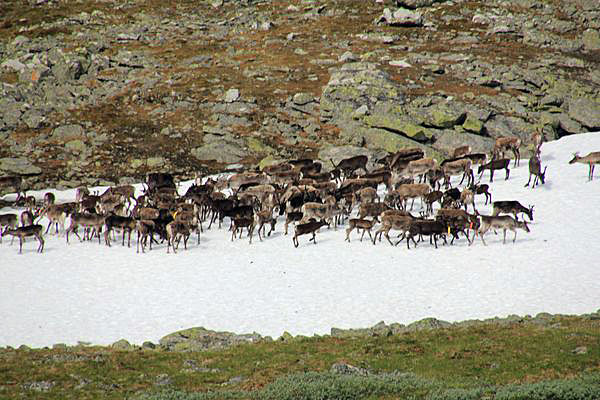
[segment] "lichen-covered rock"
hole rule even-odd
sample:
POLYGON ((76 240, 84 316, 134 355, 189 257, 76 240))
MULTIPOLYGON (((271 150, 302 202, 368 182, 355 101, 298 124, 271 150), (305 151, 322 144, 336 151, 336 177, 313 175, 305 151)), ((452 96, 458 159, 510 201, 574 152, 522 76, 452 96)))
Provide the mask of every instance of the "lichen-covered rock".
POLYGON ((588 29, 583 32, 582 38, 583 44, 585 49, 591 51, 600 50, 600 31, 596 29, 588 29))
POLYGON ((600 102, 585 97, 581 97, 570 100, 568 104, 568 113, 569 117, 591 130, 596 130, 600 129, 600 102))
POLYGON ((450 128, 456 125, 460 125, 465 121, 466 115, 466 111, 457 104, 450 102, 439 103, 426 109, 425 114, 426 115, 425 122, 427 124, 439 128, 450 128))
POLYGON ((484 126, 483 122, 481 121, 477 118, 469 114, 468 113, 464 122, 463 121, 462 127, 466 130, 477 134, 481 134, 483 130, 484 126))
POLYGON ((238 335, 230 332, 219 332, 206 329, 202 327, 195 327, 170 334, 160 339, 159 343, 162 348, 171 351, 200 351, 221 349, 245 343, 254 343, 263 339, 258 333, 238 335))
POLYGON ((392 80, 387 73, 377 68, 377 64, 364 62, 346 63, 340 68, 333 69, 328 84, 324 87, 320 102, 321 108, 321 118, 326 120, 337 119, 350 119, 353 112, 361 106, 366 105, 372 110, 375 103, 389 103, 390 107, 404 103, 404 96, 402 87, 392 80))
POLYGON ((454 130, 444 130, 433 145, 433 148, 445 154, 451 155, 454 149, 457 147, 465 145, 470 145, 473 153, 489 153, 493 148, 494 140, 490 138, 466 132, 458 132, 454 130))
POLYGON ((111 347, 116 350, 126 351, 131 350, 133 350, 133 346, 126 340, 124 339, 120 339, 112 344, 111 347))
POLYGON ((203 161, 214 160, 221 163, 235 163, 246 157, 247 153, 239 144, 232 142, 211 142, 190 151, 192 155, 199 160, 203 161))
POLYGON ((42 169, 36 166, 30 161, 26 158, 22 157, 14 158, 8 158, 0 158, 0 171, 7 173, 25 175, 30 175, 40 174, 42 171, 42 169))
POLYGON ((407 331, 414 331, 427 330, 443 328, 450 327, 452 324, 448 322, 434 318, 427 318, 411 323, 406 328, 407 331))
POLYGON ((392 12, 389 8, 385 8, 382 17, 379 18, 377 22, 382 22, 388 25, 393 26, 404 26, 408 27, 423 26, 423 17, 421 13, 402 8, 396 10, 392 12))
POLYGON ((52 138, 63 141, 67 141, 81 138, 85 136, 85 133, 83 127, 77 124, 71 124, 67 125, 60 126, 54 129, 52 133, 52 138))
POLYGON ((427 7, 431 6, 436 3, 441 3, 447 0, 396 0, 396 4, 401 7, 405 7, 414 9, 417 8, 427 7))

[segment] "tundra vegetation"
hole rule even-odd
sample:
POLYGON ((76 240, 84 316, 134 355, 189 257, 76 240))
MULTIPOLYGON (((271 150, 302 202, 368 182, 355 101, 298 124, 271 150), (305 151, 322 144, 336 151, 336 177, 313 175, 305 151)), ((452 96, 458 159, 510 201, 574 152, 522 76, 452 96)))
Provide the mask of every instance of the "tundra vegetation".
POLYGON ((488 322, 472 321, 435 328, 426 319, 410 325, 402 332, 394 333, 393 325, 354 331, 332 330, 332 335, 307 337, 285 334, 276 340, 265 338, 251 344, 243 344, 218 350, 196 351, 171 351, 160 345, 131 346, 124 340, 107 347, 81 345, 70 347, 56 344, 52 349, 0 348, 0 396, 4 399, 123 399, 155 400, 172 399, 387 399, 398 398, 431 399, 549 399, 592 400, 600 391, 600 313, 581 316, 556 316, 541 314, 535 317, 511 317, 488 322))

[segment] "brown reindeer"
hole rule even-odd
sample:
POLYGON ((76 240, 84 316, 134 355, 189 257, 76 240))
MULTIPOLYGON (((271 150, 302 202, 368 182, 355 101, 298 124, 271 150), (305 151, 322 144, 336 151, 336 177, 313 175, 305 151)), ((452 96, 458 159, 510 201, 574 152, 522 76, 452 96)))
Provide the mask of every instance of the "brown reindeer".
POLYGON ((504 153, 508 150, 512 151, 514 158, 514 166, 518 166, 520 161, 520 153, 521 139, 517 137, 511 137, 504 136, 496 138, 493 150, 493 155, 495 159, 500 158, 504 158, 504 153))
POLYGON ((44 241, 42 236, 42 232, 43 228, 42 225, 30 225, 12 229, 7 229, 5 232, 6 234, 14 236, 19 237, 19 254, 22 254, 22 246, 24 238, 27 237, 34 236, 40 243, 38 247, 37 252, 42 253, 44 246, 44 241))
POLYGON ((600 164, 600 152, 592 152, 587 155, 583 157, 579 157, 578 153, 575 153, 573 159, 569 161, 569 164, 580 163, 589 165, 589 169, 588 180, 591 181, 593 180, 593 176, 594 168, 595 164, 600 164))

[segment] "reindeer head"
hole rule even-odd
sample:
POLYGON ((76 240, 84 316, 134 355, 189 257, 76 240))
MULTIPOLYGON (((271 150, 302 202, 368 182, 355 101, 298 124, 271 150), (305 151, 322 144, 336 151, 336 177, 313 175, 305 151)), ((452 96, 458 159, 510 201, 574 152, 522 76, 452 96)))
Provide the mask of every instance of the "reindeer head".
POLYGON ((516 221, 516 225, 517 227, 522 229, 526 232, 529 233, 530 231, 526 222, 524 221, 516 221))
POLYGON ((579 154, 579 152, 575 152, 573 155, 573 160, 572 158, 569 162, 569 164, 573 164, 579 160, 580 159, 579 154))

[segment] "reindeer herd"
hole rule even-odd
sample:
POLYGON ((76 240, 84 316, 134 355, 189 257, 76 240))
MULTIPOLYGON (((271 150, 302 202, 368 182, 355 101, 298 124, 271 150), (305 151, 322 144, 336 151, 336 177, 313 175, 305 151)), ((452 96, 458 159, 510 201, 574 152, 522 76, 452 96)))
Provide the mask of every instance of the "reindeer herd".
MULTIPOLYGON (((507 150, 512 153, 515 167, 520 163, 521 139, 514 137, 499 137, 489 158, 486 153, 472 153, 470 145, 456 148, 452 157, 439 163, 418 148, 405 149, 373 161, 375 167, 368 171, 369 157, 361 155, 345 159, 325 169, 321 162, 310 159, 290 160, 266 167, 261 171, 244 171, 217 178, 197 178, 182 196, 172 175, 165 173, 148 174, 142 195, 136 196, 132 185, 110 187, 102 193, 92 193, 86 188, 77 188, 74 201, 57 203, 53 194, 48 191, 41 200, 22 192, 22 177, 0 177, 0 189, 14 190, 18 195, 13 205, 26 208, 18 215, 14 213, 0 214, 0 244, 5 235, 19 238, 19 254, 26 237, 34 237, 39 243, 37 251, 41 253, 44 248, 44 235, 51 231, 56 235, 64 234, 67 245, 73 233, 80 241, 95 240, 108 246, 116 239, 116 232, 121 232, 121 244, 131 246, 132 233, 136 234, 136 252, 151 250, 153 245, 166 245, 167 253, 177 252, 182 241, 186 250, 190 236, 195 233, 199 245, 201 233, 214 225, 221 229, 227 217, 232 241, 242 237, 245 231, 250 244, 256 232, 261 242, 270 236, 280 219, 284 224, 284 235, 288 234, 289 224, 295 224, 291 242, 298 248, 300 236, 309 235, 316 245, 316 233, 324 227, 347 225, 345 239, 349 243, 351 233, 356 229, 362 241, 366 232, 374 246, 384 236, 389 243, 395 246, 404 241, 410 250, 411 241, 415 246, 426 237, 437 249, 439 241, 452 244, 463 236, 470 246, 478 235, 485 246, 484 236, 491 229, 496 232, 502 230, 505 244, 507 231, 513 232, 515 243, 518 230, 530 231, 522 215, 533 221, 533 206, 525 207, 516 200, 492 201, 491 185, 479 183, 484 173, 489 170, 491 184, 495 171, 505 170, 505 179, 509 180, 511 159, 504 157, 507 150), (485 204, 492 203, 492 215, 482 215, 475 207, 475 197, 485 195, 485 204), (49 225, 44 228, 38 221, 45 217, 49 225), (421 203, 418 211, 413 211, 416 199, 421 203), (394 243, 390 237, 391 230, 397 233, 394 243), (475 179, 475 166, 479 180, 475 179)), ((525 186, 545 184, 546 166, 542 170, 541 155, 542 135, 538 131, 530 138, 534 150, 529 162, 529 180, 525 186)), ((584 157, 575 156, 569 163, 589 163, 589 180, 593 178, 594 164, 600 163, 600 152, 593 152, 584 157)))

